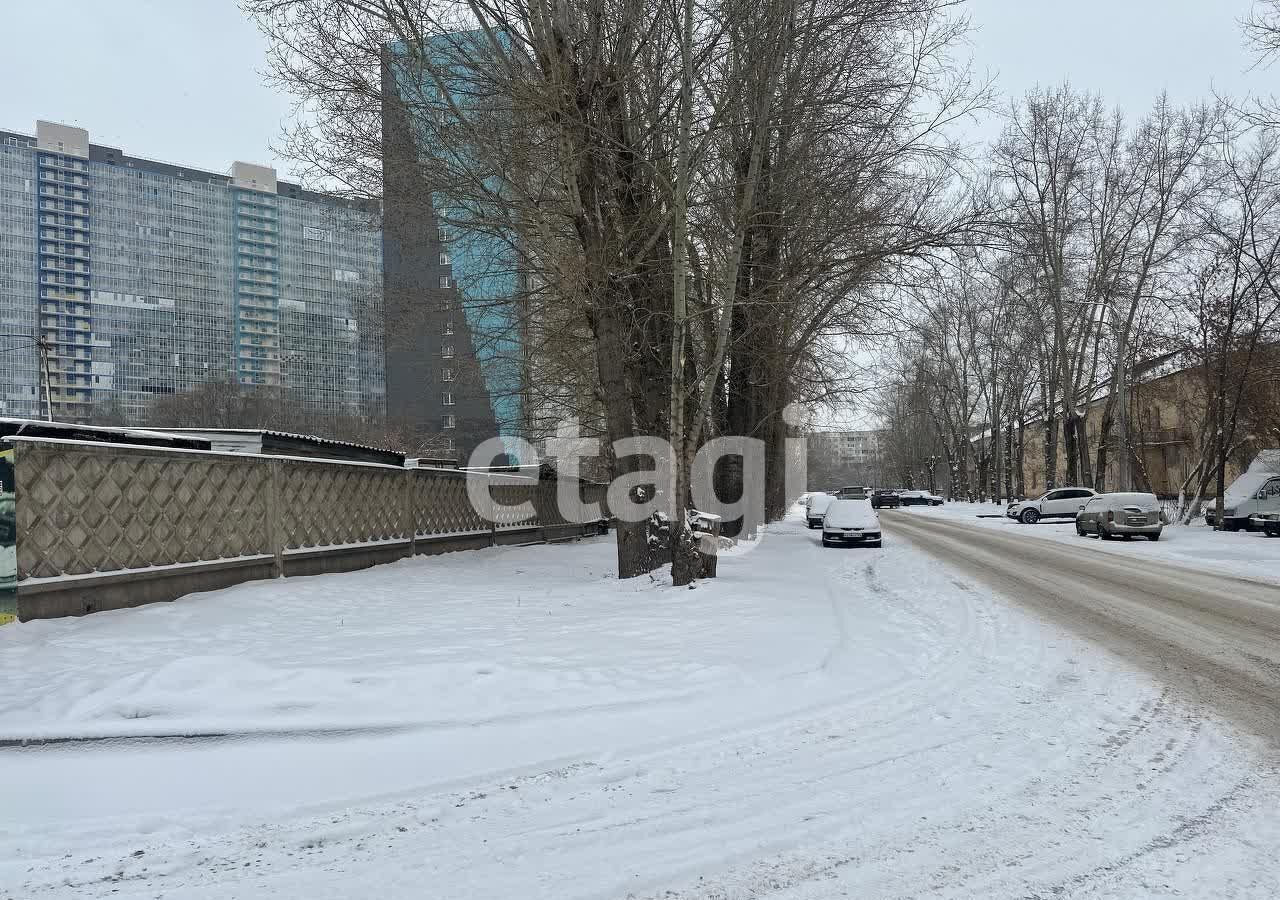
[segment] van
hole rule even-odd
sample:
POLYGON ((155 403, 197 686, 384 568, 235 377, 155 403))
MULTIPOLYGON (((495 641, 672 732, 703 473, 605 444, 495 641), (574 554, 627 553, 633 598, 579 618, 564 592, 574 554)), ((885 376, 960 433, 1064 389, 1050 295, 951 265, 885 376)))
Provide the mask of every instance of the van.
POLYGON ((1224 530, 1235 531, 1243 528, 1250 531, 1262 529, 1261 521, 1280 513, 1280 475, 1271 477, 1260 485, 1252 494, 1230 501, 1224 495, 1224 530))
MULTIPOLYGON (((1228 531, 1253 530, 1261 527, 1250 519, 1264 520, 1272 514, 1280 513, 1280 451, 1270 450, 1259 453, 1247 471, 1236 479, 1224 492, 1223 503, 1223 529, 1228 531)), ((1216 518, 1216 506, 1211 503, 1206 511, 1206 522, 1212 527, 1216 518)))

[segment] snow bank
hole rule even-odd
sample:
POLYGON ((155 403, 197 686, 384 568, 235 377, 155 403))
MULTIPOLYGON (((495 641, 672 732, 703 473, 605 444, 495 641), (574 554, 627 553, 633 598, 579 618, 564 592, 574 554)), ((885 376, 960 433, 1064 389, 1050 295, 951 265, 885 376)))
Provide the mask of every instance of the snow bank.
MULTIPOLYGON (((742 677, 737 669, 711 653, 672 657, 668 634, 641 623, 655 608, 685 600, 686 592, 666 592, 648 578, 619 583, 609 575, 614 545, 607 539, 576 544, 418 558, 355 573, 252 583, 163 604, 81 618, 35 621, 0 630, 0 675, 8 688, 0 698, 0 740, 304 731, 456 724, 671 697, 742 677), (543 640, 530 643, 525 634, 535 626, 543 640), (618 647, 626 644, 628 664, 619 663, 618 647), (508 566, 505 571, 492 565, 500 557, 508 566)), ((777 665, 786 665, 787 643, 777 645, 777 665)))

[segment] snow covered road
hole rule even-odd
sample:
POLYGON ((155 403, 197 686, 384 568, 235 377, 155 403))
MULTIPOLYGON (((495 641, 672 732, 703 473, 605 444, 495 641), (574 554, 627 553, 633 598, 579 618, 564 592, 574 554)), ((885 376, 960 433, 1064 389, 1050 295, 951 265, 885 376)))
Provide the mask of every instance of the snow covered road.
POLYGON ((1212 700, 1220 711, 1234 715, 1249 728, 1280 737, 1280 587, 1140 556, 1150 542, 1133 542, 1129 558, 1091 551, 1103 543, 1080 538, 1071 543, 1049 542, 1022 533, 975 528, 966 523, 888 511, 883 519, 887 532, 906 537, 1018 602, 1111 648, 1190 693, 1212 700))
POLYGON ((357 573, 253 584, 137 610, 0 629, 0 735, 115 739, 0 750, 0 897, 611 898, 1041 897, 1274 896, 1280 893, 1280 782, 1275 745, 1131 660, 1035 616, 901 539, 880 549, 820 549, 816 534, 790 522, 772 531, 754 552, 721 561, 721 577, 692 591, 610 578, 610 541, 426 557, 357 573), (128 737, 225 734, 221 738, 128 737))
POLYGON ((1051 541, 1069 545, 1082 555, 1116 555, 1143 560, 1160 560, 1191 568, 1280 585, 1280 541, 1259 533, 1237 532, 1217 532, 1205 526, 1202 519, 1194 526, 1166 526, 1158 544, 1143 539, 1102 541, 1094 537, 1081 537, 1076 532, 1074 518, 1053 520, 1044 519, 1032 526, 1006 518, 1001 504, 956 502, 937 507, 914 506, 903 508, 902 513, 909 516, 964 523, 969 529, 981 529, 1036 541, 1051 541))

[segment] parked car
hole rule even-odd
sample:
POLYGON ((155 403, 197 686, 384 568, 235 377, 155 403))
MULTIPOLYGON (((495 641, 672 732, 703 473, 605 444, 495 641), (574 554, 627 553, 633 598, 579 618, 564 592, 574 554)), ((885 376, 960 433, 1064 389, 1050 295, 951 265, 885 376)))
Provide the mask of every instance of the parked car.
POLYGON ((882 547, 882 537, 878 515, 867 500, 837 498, 827 507, 822 526, 822 542, 825 547, 840 544, 861 544, 874 547, 882 547))
POLYGON ((871 499, 871 506, 876 509, 887 508, 898 508, 901 504, 901 499, 897 491, 889 489, 880 489, 873 492, 871 499))
POLYGON ((837 496, 842 499, 867 499, 867 487, 859 485, 844 486, 837 492, 837 496))
POLYGON ((818 492, 810 496, 806 506, 806 522, 808 529, 816 528, 822 526, 823 518, 829 506, 836 498, 830 494, 818 492))
POLYGON ((1076 516, 1076 531, 1081 536, 1096 535, 1100 538, 1143 536, 1153 541, 1158 540, 1163 530, 1164 518, 1159 500, 1153 493, 1110 493, 1093 496, 1081 507, 1076 516))
POLYGON ((1006 510, 1006 517, 1028 524, 1033 524, 1044 518, 1074 518, 1080 507, 1097 494, 1093 489, 1080 487, 1055 488, 1034 499, 1021 501, 1015 501, 1009 504, 1006 510))
POLYGON ((899 494, 900 502, 902 506, 922 505, 933 505, 932 495, 925 491, 913 490, 903 491, 899 494))
POLYGON ((942 506, 945 502, 943 497, 929 492, 927 495, 931 506, 942 506))

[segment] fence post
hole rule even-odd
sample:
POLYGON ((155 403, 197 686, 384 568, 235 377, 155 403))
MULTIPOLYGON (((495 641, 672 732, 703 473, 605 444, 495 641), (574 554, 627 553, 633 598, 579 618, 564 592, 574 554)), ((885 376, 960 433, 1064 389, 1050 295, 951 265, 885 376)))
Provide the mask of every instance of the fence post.
POLYGON ((407 529, 409 541, 409 557, 411 558, 416 555, 416 499, 414 475, 414 468, 405 468, 406 487, 403 491, 404 497, 404 512, 407 522, 407 529))
POLYGON ((282 522, 282 492, 280 482, 281 476, 280 472, 281 462, 275 459, 267 461, 268 471, 268 489, 266 493, 267 519, 267 537, 274 557, 273 566, 273 576, 279 578, 284 576, 284 565, 283 561, 284 541, 282 522))

